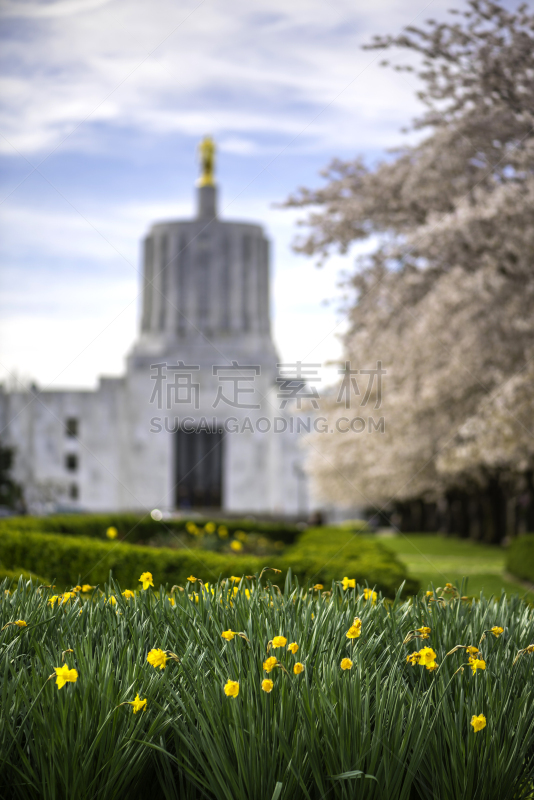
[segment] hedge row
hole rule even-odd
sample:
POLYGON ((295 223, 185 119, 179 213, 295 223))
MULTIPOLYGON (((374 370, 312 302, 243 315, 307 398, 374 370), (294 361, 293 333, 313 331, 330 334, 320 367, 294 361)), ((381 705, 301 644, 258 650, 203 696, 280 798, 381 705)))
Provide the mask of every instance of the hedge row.
POLYGON ((507 553, 506 568, 509 572, 518 578, 534 583, 534 533, 520 536, 512 541, 507 553))
MULTIPOLYGON (((124 587, 137 588, 140 574, 145 571, 152 572, 156 584, 183 585, 191 574, 211 583, 219 577, 258 573, 265 565, 264 559, 248 556, 226 556, 203 550, 175 550, 122 543, 99 542, 86 537, 8 530, 4 527, 0 532, 0 561, 8 567, 21 564, 27 569, 54 580, 59 588, 65 588, 77 583, 103 584, 112 572, 114 578, 124 587)), ((283 574, 274 581, 281 584, 289 568, 302 581, 309 580, 329 586, 332 580, 339 580, 346 576, 357 579, 360 584, 374 586, 388 596, 393 596, 402 582, 406 581, 404 595, 417 592, 418 582, 408 577, 402 563, 380 543, 370 542, 339 528, 316 528, 307 530, 296 545, 289 548, 268 565, 281 569, 283 574)))
POLYGON ((272 521, 267 522, 247 519, 238 519, 188 518, 155 520, 148 514, 142 516, 134 514, 102 514, 80 515, 54 515, 46 517, 35 517, 27 516, 6 518, 0 521, 0 531, 9 531, 46 532, 98 538, 106 541, 106 530, 110 527, 117 528, 118 538, 132 544, 144 544, 155 536, 167 533, 186 533, 186 526, 190 521, 201 528, 208 522, 226 526, 230 535, 240 530, 249 533, 255 532, 274 541, 281 541, 286 545, 294 542, 301 530, 295 525, 272 521))
POLYGON ((296 544, 288 548, 279 561, 291 567, 292 571, 302 579, 329 585, 332 580, 338 580, 344 576, 357 579, 360 583, 378 587, 388 596, 393 596, 400 585, 405 581, 404 595, 415 594, 419 588, 419 581, 408 576, 407 569, 397 556, 379 541, 370 541, 352 532, 349 528, 333 526, 331 527, 309 528, 300 535, 296 544))
POLYGON ((21 578, 25 581, 31 580, 38 585, 45 585, 50 583, 49 579, 43 577, 32 572, 30 572, 22 568, 15 567, 11 569, 7 569, 0 563, 0 583, 6 579, 17 582, 21 578))

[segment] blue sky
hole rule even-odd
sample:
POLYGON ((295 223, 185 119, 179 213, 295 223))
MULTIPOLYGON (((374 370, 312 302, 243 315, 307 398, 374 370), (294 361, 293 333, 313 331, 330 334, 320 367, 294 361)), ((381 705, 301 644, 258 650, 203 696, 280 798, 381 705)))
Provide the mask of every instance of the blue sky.
POLYGON ((452 0, 320 0, 179 0, 4 0, 2 7, 2 103, 0 121, 0 223, 0 382, 35 379, 41 387, 95 386, 99 375, 119 374, 137 332, 140 280, 140 241, 153 221, 192 215, 197 142, 205 133, 213 134, 219 147, 217 175, 221 193, 221 216, 263 222, 273 245, 273 330, 282 360, 326 361, 340 356, 337 276, 351 266, 354 254, 334 258, 322 269, 290 250, 298 214, 272 207, 301 185, 318 185, 318 172, 335 156, 349 158, 362 153, 372 162, 384 156, 386 149, 408 141, 400 130, 418 111, 415 78, 379 67, 384 54, 360 49, 375 34, 399 32, 404 26, 444 17, 452 0))

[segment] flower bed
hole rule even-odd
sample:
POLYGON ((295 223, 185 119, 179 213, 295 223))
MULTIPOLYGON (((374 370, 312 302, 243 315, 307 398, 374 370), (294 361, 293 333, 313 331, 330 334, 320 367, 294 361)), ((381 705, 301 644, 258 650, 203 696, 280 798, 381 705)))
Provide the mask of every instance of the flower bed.
POLYGON ((212 538, 223 543, 235 536, 239 531, 248 534, 255 533, 274 542, 280 542, 285 545, 293 543, 301 530, 296 525, 272 521, 264 521, 245 519, 232 519, 188 518, 155 520, 148 514, 116 513, 118 514, 85 514, 53 515, 46 517, 35 517, 29 516, 13 517, 0 520, 0 531, 48 532, 58 534, 64 533, 73 536, 82 536, 106 540, 109 528, 115 532, 114 538, 126 541, 130 544, 145 544, 156 537, 166 534, 170 536, 181 534, 192 544, 200 539, 212 538))
POLYGON ((21 582, 8 593, 4 582, 0 596, 2 682, 0 740, 0 795, 7 800, 51 800, 58 797, 144 800, 148 792, 173 800, 222 800, 331 798, 375 800, 457 800, 517 800, 530 794, 534 777, 534 720, 531 713, 534 611, 517 600, 465 602, 451 589, 442 599, 434 595, 391 603, 352 584, 351 574, 325 591, 316 588, 307 592, 288 584, 283 593, 259 577, 205 586, 192 574, 181 592, 156 591, 158 576, 145 570, 128 590, 111 583, 101 592, 82 585, 60 596, 21 582))

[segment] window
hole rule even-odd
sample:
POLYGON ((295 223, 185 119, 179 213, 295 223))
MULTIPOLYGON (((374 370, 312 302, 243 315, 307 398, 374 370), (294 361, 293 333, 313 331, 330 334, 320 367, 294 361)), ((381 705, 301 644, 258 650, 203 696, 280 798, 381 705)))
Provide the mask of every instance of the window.
POLYGON ((69 417, 71 418, 67 418, 65 426, 65 432, 67 437, 77 437, 79 428, 78 419, 73 417, 69 417))
POLYGON ((77 500, 79 497, 79 489, 77 484, 74 483, 69 485, 69 498, 72 500, 77 500))
POLYGON ((75 454, 67 454, 65 460, 65 465, 67 470, 72 471, 76 471, 78 468, 78 456, 75 454))

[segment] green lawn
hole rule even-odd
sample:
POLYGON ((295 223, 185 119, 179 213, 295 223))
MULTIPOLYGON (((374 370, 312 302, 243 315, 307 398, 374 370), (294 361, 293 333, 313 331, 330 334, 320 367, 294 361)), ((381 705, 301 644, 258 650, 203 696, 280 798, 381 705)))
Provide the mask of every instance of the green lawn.
POLYGON ((493 594, 500 596, 503 589, 508 593, 518 593, 534 601, 534 593, 527 591, 521 584, 508 580, 504 576, 506 552, 504 548, 439 535, 423 534, 399 534, 391 537, 379 537, 383 544, 396 553, 407 566, 411 574, 421 581, 422 589, 431 588, 432 582, 435 587, 442 586, 448 581, 453 583, 459 588, 462 578, 468 578, 467 591, 469 595, 478 595, 482 589, 486 596, 493 594))

